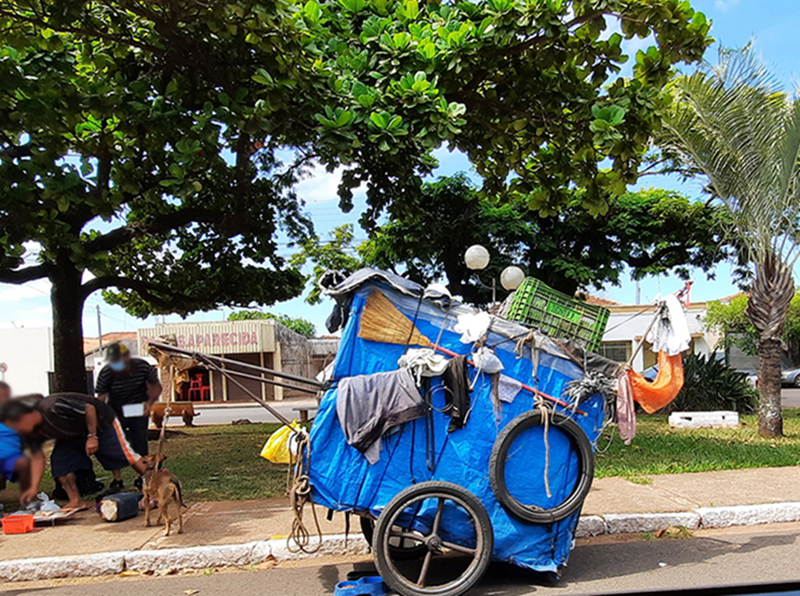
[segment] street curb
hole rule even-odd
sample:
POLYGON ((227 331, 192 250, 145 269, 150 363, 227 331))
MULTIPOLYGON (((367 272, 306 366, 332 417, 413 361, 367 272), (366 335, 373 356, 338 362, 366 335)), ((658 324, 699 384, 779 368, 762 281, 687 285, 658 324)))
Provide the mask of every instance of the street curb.
POLYGON ((343 535, 325 535, 318 550, 312 553, 294 552, 288 549, 286 538, 255 541, 243 544, 198 546, 192 547, 121 551, 83 555, 18 559, 0 561, 0 581, 11 582, 114 575, 127 571, 151 573, 163 570, 195 570, 216 567, 239 567, 258 564, 270 559, 278 561, 298 560, 331 555, 355 555, 369 553, 369 546, 361 535, 347 536, 343 535))
MULTIPOLYGON (((213 545, 179 548, 121 551, 84 555, 19 559, 0 561, 0 581, 10 582, 115 575, 127 571, 150 573, 162 570, 191 570, 222 567, 256 565, 267 560, 282 561, 299 560, 332 555, 358 555, 369 553, 369 544, 359 535, 325 535, 319 549, 312 554, 289 549, 285 537, 228 545, 213 545)), ((800 501, 768 504, 712 507, 705 507, 686 512, 591 515, 580 517, 575 534, 576 539, 609 534, 624 534, 660 531, 673 526, 680 526, 692 530, 703 528, 719 528, 800 521, 800 501)))

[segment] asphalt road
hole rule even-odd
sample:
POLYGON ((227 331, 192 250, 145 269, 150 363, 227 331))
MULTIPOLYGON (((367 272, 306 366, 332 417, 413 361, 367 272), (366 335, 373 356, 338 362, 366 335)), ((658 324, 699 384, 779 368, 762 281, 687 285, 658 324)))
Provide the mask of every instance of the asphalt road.
MULTIPOLYGON (((536 574, 507 565, 494 564, 478 587, 469 596, 585 594, 604 594, 622 591, 645 590, 661 592, 684 588, 800 580, 800 524, 779 524, 752 528, 736 528, 718 531, 700 531, 692 538, 644 540, 637 536, 626 538, 603 537, 579 542, 563 575, 561 584, 555 588, 536 585, 541 578, 536 574)), ((373 568, 370 561, 344 563, 334 560, 318 559, 295 564, 299 566, 253 571, 229 571, 149 578, 133 577, 81 581, 67 586, 64 580, 33 586, 5 585, 7 596, 164 596, 190 594, 201 596, 331 596, 337 582, 346 578, 346 574, 353 569, 368 570, 373 568)))
MULTIPOLYGON (((253 423, 272 422, 277 422, 276 418, 267 410, 260 405, 247 403, 240 405, 232 405, 195 406, 195 411, 200 414, 194 418, 194 424, 199 425, 222 424, 229 424, 235 420, 246 419, 253 423)), ((304 407, 316 408, 316 398, 296 399, 269 403, 289 420, 299 418, 299 413, 293 408, 304 407)), ((169 427, 183 425, 182 419, 178 416, 173 416, 168 423, 169 427)), ((312 409, 311 416, 315 415, 312 409)))
POLYGON ((800 407, 800 389, 790 388, 782 388, 782 403, 783 407, 791 407, 796 408, 800 407))

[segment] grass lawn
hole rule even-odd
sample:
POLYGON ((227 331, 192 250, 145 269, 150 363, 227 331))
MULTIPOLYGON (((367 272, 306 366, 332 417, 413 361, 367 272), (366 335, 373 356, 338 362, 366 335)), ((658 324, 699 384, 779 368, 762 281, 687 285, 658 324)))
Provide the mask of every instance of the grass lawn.
MULTIPOLYGON (((601 451, 608 443, 608 434, 613 435, 613 440, 606 451, 597 455, 596 477, 622 476, 635 482, 648 483, 647 475, 732 469, 800 465, 800 409, 788 409, 784 411, 786 436, 778 439, 766 439, 758 436, 756 416, 745 416, 741 428, 731 429, 676 430, 668 428, 666 415, 639 416, 637 435, 631 446, 623 446, 615 428, 609 428, 598 444, 601 451)), ((168 456, 167 467, 181 479, 187 501, 257 499, 282 495, 285 491, 286 467, 272 464, 257 456, 268 436, 278 428, 279 424, 253 424, 179 428, 170 431, 166 449, 168 456)), ((48 475, 42 487, 49 492, 52 488, 52 480, 48 475)), ((123 475, 129 486, 134 474, 129 468, 123 475)), ((98 468, 98 477, 107 482, 110 474, 98 468)), ((151 452, 155 452, 157 442, 151 442, 151 452)))
MULTIPOLYGON (((181 479, 185 501, 210 501, 256 499, 281 495, 285 492, 287 473, 287 467, 273 464, 260 457, 259 453, 267 439, 280 425, 264 424, 206 426, 194 428, 170 428, 165 448, 168 458, 164 465, 181 479)), ((108 484, 112 476, 96 464, 95 468, 98 479, 108 484)), ((129 468, 123 471, 123 478, 127 488, 131 486, 135 476, 134 472, 129 468)), ((54 485, 48 470, 42 485, 44 491, 50 492, 54 485)), ((157 441, 150 441, 150 453, 156 453, 157 441)))
MULTIPOLYGON (((669 429, 666 415, 642 415, 638 417, 637 434, 631 445, 625 446, 620 439, 615 428, 609 428, 606 432, 614 435, 614 440, 605 453, 598 453, 596 463, 596 477, 621 476, 636 480, 644 475, 800 465, 800 409, 785 409, 784 414, 784 427, 785 437, 774 439, 761 438, 757 432, 757 416, 743 416, 741 427, 729 429, 669 429)), ((605 436, 600 439, 598 447, 601 451, 609 442, 605 436)))

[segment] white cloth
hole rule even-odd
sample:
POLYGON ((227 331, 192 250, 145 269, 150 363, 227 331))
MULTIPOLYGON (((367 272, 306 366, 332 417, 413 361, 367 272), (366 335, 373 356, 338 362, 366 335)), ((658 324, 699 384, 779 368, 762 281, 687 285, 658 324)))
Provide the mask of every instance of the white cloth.
POLYGON ((645 338, 652 346, 653 352, 665 351, 669 356, 674 356, 689 349, 691 338, 687 320, 682 305, 676 296, 670 295, 664 299, 664 306, 662 313, 645 338))
POLYGON ((479 311, 471 314, 463 314, 458 316, 454 331, 461 334, 460 342, 467 344, 474 343, 483 337, 488 330, 491 323, 491 316, 486 311, 479 311))
POLYGON ((481 346, 472 356, 472 358, 476 368, 481 372, 489 374, 494 374, 499 372, 505 368, 500 360, 491 349, 485 346, 481 346))
POLYGON ((519 394, 522 389, 522 383, 514 378, 504 375, 500 375, 498 380, 497 391, 499 400, 506 403, 512 403, 517 395, 519 394))
POLYGON ((417 386, 421 385, 421 378, 426 377, 441 376, 447 368, 448 359, 442 355, 429 348, 418 348, 416 349, 409 349, 398 361, 398 365, 402 368, 406 368, 410 370, 414 376, 417 386))

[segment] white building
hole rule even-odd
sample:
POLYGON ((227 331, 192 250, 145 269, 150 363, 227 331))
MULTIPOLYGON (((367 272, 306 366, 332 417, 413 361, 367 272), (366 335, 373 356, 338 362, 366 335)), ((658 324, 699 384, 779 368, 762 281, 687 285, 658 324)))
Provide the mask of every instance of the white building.
MULTIPOLYGON (((655 311, 646 305, 623 305, 592 297, 589 301, 610 309, 610 315, 603 338, 600 353, 610 359, 624 363, 629 360, 636 346, 646 331, 655 311)), ((703 320, 706 316, 707 302, 690 303, 686 311, 687 320, 692 339, 691 353, 706 355, 714 351, 719 339, 718 335, 704 328, 703 320)), ((645 342, 643 347, 634 358, 632 365, 633 370, 641 371, 656 364, 657 354, 653 352, 649 343, 645 342)))
POLYGON ((15 394, 20 395, 32 393, 49 394, 48 373, 53 370, 54 363, 53 354, 53 337, 51 328, 43 328, 22 328, 0 329, 0 362, 6 366, 0 366, 1 371, 4 367, 7 372, 0 372, 0 378, 10 384, 15 394))

